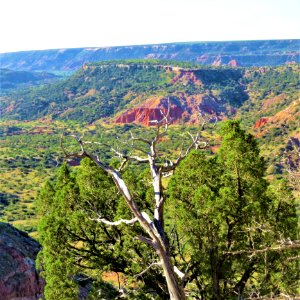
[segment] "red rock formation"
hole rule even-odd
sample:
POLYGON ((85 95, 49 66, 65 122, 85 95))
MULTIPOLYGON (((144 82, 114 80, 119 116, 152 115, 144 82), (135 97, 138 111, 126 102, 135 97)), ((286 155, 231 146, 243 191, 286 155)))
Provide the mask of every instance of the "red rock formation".
POLYGON ((96 89, 91 89, 83 96, 94 96, 96 93, 97 92, 96 89))
MULTIPOLYGON (((272 128, 281 128, 282 130, 282 127, 289 126, 289 124, 294 122, 300 118, 300 113, 299 109, 300 105, 300 99, 298 99, 294 101, 288 106, 274 115, 262 118, 259 120, 254 124, 254 128, 259 128, 259 129, 256 134, 257 137, 261 137, 268 133, 272 128)), ((294 134, 294 137, 297 137, 297 134, 294 134)))
POLYGON ((15 104, 16 104, 14 100, 8 107, 7 106, 5 110, 4 108, 4 113, 8 113, 13 111, 15 108, 15 104))
MULTIPOLYGON (((170 97, 170 113, 171 123, 176 124, 180 123, 183 119, 186 124, 195 124, 199 122, 199 110, 204 113, 210 115, 220 115, 226 112, 226 108, 212 95, 200 94, 189 96, 179 92, 176 96, 170 97)), ((113 123, 135 123, 147 126, 155 125, 154 120, 161 120, 163 116, 160 111, 166 112, 167 110, 168 102, 166 98, 162 97, 152 97, 147 100, 142 105, 124 112, 115 119, 113 123)))
POLYGON ((221 66, 222 64, 222 58, 220 55, 216 57, 212 64, 214 66, 221 66))
POLYGON ((294 65, 298 63, 295 61, 289 61, 284 64, 289 65, 294 65))
MULTIPOLYGON (((156 125, 151 121, 160 120, 164 117, 161 112, 166 113, 168 104, 167 99, 163 98, 158 99, 156 98, 151 98, 142 106, 125 112, 116 118, 114 122, 117 123, 134 123, 141 124, 147 126, 156 125)), ((170 114, 171 122, 174 122, 182 118, 183 111, 182 108, 171 103, 170 108, 170 114)))
POLYGON ((198 56, 196 59, 197 62, 202 63, 206 63, 210 58, 211 57, 207 54, 203 54, 205 55, 198 56))
POLYGON ((27 235, 27 234, 16 229, 10 225, 0 222, 0 300, 35 300, 41 298, 43 291, 44 282, 43 282, 35 268, 35 259, 40 247, 38 243, 27 235))
POLYGON ((255 122, 254 127, 255 128, 259 128, 265 125, 269 120, 269 118, 267 117, 263 117, 265 118, 262 118, 255 122))
POLYGON ((240 65, 238 63, 234 58, 232 61, 231 59, 228 63, 228 65, 232 67, 236 67, 240 65))

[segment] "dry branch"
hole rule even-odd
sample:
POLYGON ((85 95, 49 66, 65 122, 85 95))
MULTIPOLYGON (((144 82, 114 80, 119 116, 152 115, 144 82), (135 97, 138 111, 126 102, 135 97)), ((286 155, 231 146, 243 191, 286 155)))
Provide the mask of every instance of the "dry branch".
POLYGON ((100 217, 98 218, 89 218, 94 221, 95 221, 108 225, 113 226, 117 226, 123 223, 129 225, 129 224, 133 224, 139 220, 136 217, 129 220, 125 219, 121 219, 117 221, 112 222, 100 217))
POLYGON ((134 276, 135 277, 140 277, 144 274, 150 269, 155 266, 161 266, 161 262, 153 262, 155 263, 151 263, 146 269, 139 273, 134 276))
POLYGON ((294 241, 288 240, 286 241, 280 241, 282 242, 278 245, 274 246, 266 247, 262 249, 251 249, 245 250, 229 251, 223 252, 224 254, 235 255, 245 254, 249 254, 250 257, 252 257, 259 254, 264 253, 271 251, 282 251, 296 249, 300 249, 300 241, 294 241))

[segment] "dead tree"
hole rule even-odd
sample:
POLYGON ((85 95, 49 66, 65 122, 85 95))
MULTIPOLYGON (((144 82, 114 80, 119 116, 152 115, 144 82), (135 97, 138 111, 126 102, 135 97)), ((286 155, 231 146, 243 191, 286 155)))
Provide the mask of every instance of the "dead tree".
POLYGON ((86 151, 85 145, 92 143, 84 141, 75 135, 71 135, 76 141, 80 148, 80 152, 68 153, 63 144, 63 135, 61 141, 61 145, 65 155, 68 158, 89 158, 99 167, 103 169, 114 181, 119 191, 123 196, 134 217, 130 220, 126 220, 122 219, 114 222, 104 219, 100 216, 94 220, 109 225, 116 226, 122 223, 131 224, 138 222, 145 232, 145 236, 138 236, 137 239, 151 246, 158 256, 158 261, 152 264, 143 273, 154 265, 158 265, 162 268, 171 300, 182 300, 186 299, 183 285, 186 274, 180 271, 172 262, 170 250, 166 236, 164 226, 164 203, 165 199, 162 186, 162 177, 167 174, 173 171, 192 149, 205 147, 206 143, 200 141, 200 133, 203 129, 206 122, 204 118, 199 130, 197 134, 193 135, 189 133, 191 140, 184 150, 182 150, 176 159, 166 164, 161 163, 158 158, 158 144, 160 140, 166 133, 170 124, 169 111, 169 107, 166 112, 161 111, 162 119, 153 121, 155 128, 155 134, 152 139, 148 139, 141 137, 135 137, 131 134, 130 142, 133 149, 142 151, 143 156, 131 155, 125 155, 120 150, 110 149, 122 160, 119 169, 115 169, 105 163, 97 156, 86 151), (142 212, 134 200, 131 192, 122 177, 122 171, 129 161, 148 164, 151 174, 154 193, 153 206, 153 216, 150 217, 146 212, 142 212), (144 151, 135 147, 136 142, 142 143, 149 151, 144 151))

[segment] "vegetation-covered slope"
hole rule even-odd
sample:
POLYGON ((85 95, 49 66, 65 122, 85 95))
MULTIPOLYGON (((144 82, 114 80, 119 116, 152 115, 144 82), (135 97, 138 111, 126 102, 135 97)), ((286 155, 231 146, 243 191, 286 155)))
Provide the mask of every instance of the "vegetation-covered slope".
POLYGON ((0 94, 4 93, 6 90, 10 89, 14 89, 18 87, 21 87, 35 85, 52 82, 59 78, 59 77, 51 73, 43 72, 21 71, 15 71, 7 69, 0 69, 0 94))
POLYGON ((282 161, 284 156, 289 155, 290 150, 288 145, 290 138, 300 141, 300 93, 299 89, 300 83, 300 70, 299 65, 290 65, 288 66, 273 68, 260 68, 247 75, 248 81, 248 89, 249 99, 244 102, 237 113, 236 117, 241 119, 248 128, 252 128, 253 132, 261 143, 264 156, 276 166, 276 170, 269 171, 274 172, 282 172, 282 161))
POLYGON ((47 116, 51 116, 54 119, 72 120, 90 122, 103 118, 111 117, 125 109, 141 105, 151 97, 171 97, 171 102, 183 109, 202 103, 209 110, 222 113, 227 111, 227 106, 238 107, 248 97, 245 91, 246 86, 243 80, 244 69, 235 68, 222 68, 204 67, 198 68, 180 63, 156 61, 119 61, 113 62, 84 65, 81 69, 72 76, 64 81, 36 89, 29 89, 16 92, 1 99, 1 110, 4 118, 23 120, 32 120, 47 116))
MULTIPOLYGON (((228 116, 239 115, 250 128, 256 123, 255 127, 259 128, 266 123, 266 117, 274 117, 291 105, 297 111, 298 89, 300 83, 299 76, 299 64, 273 68, 267 67, 261 68, 198 67, 191 64, 152 60, 150 61, 116 61, 88 64, 84 66, 72 76, 63 81, 38 88, 31 88, 13 92, 2 97, 0 106, 3 119, 18 120, 35 120, 46 117, 51 119, 93 122, 100 119, 118 123, 138 123, 148 125, 150 120, 160 116, 159 110, 166 107, 169 98, 171 106, 171 113, 174 123, 195 123, 195 116, 199 110, 207 114, 216 115, 221 119, 228 116)), ((297 118, 294 117, 293 128, 297 127, 297 118)), ((287 122, 293 121, 289 117, 287 122)))

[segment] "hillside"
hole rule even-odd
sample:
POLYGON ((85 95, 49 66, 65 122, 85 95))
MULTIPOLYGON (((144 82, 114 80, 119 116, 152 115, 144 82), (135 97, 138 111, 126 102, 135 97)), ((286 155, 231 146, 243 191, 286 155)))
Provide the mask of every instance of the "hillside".
POLYGON ((283 157, 290 155, 291 147, 288 146, 290 138, 300 141, 300 93, 299 89, 300 83, 300 69, 298 65, 273 68, 260 68, 247 75, 248 80, 247 91, 250 98, 242 104, 235 117, 241 119, 245 126, 251 130, 253 134, 257 137, 266 160, 270 162, 275 168, 269 172, 281 173, 283 157))
POLYGON ((0 94, 1 94, 10 89, 14 89, 19 87, 23 87, 43 84, 52 82, 60 78, 54 74, 46 72, 19 71, 17 71, 6 69, 0 69, 0 94))
POLYGON ((136 117, 127 122, 125 114, 132 113, 131 108, 150 108, 150 113, 158 109, 158 113, 161 106, 166 106, 166 98, 170 99, 171 105, 171 114, 174 118, 174 122, 180 121, 184 118, 185 122, 192 123, 199 106, 203 112, 221 116, 230 114, 248 98, 245 82, 243 78, 244 70, 237 68, 224 68, 208 67, 192 68, 180 63, 172 63, 162 64, 162 61, 120 61, 84 65, 81 69, 68 79, 54 84, 34 89, 30 89, 14 92, 2 98, 1 105, 1 111, 4 119, 29 120, 35 120, 47 116, 53 119, 93 122, 99 119, 105 119, 117 123, 126 123, 134 121, 141 124, 149 125, 146 120, 137 121, 136 117), (120 113, 124 114, 116 116, 120 113))
POLYGON ((134 59, 152 59, 186 61, 193 62, 202 65, 214 65, 218 66, 222 65, 241 66, 275 66, 293 62, 300 63, 299 56, 300 53, 299 40, 263 40, 261 41, 243 41, 221 42, 204 42, 176 43, 152 45, 110 47, 94 48, 61 49, 53 50, 30 51, 0 54, 1 68, 7 68, 15 70, 37 70, 50 71, 75 70, 79 68, 84 64, 89 62, 115 60, 134 59))

